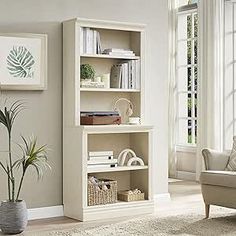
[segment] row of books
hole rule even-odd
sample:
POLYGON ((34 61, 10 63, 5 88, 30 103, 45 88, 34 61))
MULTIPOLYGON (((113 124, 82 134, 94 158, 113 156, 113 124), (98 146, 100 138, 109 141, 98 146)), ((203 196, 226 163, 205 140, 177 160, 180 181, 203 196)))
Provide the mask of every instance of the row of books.
POLYGON ((140 60, 130 60, 130 61, 117 64, 112 66, 111 71, 110 80, 110 84, 111 88, 131 89, 140 89, 140 82, 141 84, 140 77, 140 60))
POLYGON ((117 167, 118 163, 117 159, 114 158, 113 151, 99 151, 95 152, 90 152, 88 153, 88 157, 87 166, 88 170, 92 170, 100 168, 112 168, 117 167))
POLYGON ((135 56, 135 53, 133 51, 125 49, 111 48, 107 48, 109 49, 105 49, 103 50, 103 54, 104 54, 112 56, 116 56, 127 57, 135 56))
POLYGON ((86 54, 100 54, 102 53, 101 44, 100 33, 96 30, 86 27, 81 27, 80 30, 80 47, 81 53, 86 54))

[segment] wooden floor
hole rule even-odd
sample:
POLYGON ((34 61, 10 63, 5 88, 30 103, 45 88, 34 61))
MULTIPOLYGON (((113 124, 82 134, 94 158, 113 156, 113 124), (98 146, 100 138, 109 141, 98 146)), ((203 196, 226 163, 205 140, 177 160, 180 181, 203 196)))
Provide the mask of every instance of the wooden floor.
MULTIPOLYGON (((156 206, 156 210, 155 215, 164 216, 168 216, 177 214, 184 209, 186 211, 196 208, 202 207, 202 211, 204 206, 202 200, 200 188, 200 185, 194 182, 179 181, 177 182, 173 182, 169 183, 169 191, 171 195, 171 201, 168 201, 156 206)), ((101 220, 94 222, 80 222, 64 217, 55 218, 40 220, 30 221, 26 232, 39 232, 51 230, 69 229, 73 227, 84 226, 88 226, 101 225, 116 222, 122 221, 125 219, 123 218, 111 220, 105 220, 101 221, 101 220)))
MULTIPOLYGON (((162 217, 169 216, 185 212, 191 211, 195 208, 201 208, 204 212, 204 206, 201 195, 200 185, 194 182, 179 181, 175 182, 171 181, 169 184, 169 190, 171 197, 171 201, 167 201, 156 205, 155 210, 155 215, 162 217)), ((120 218, 111 220, 102 220, 90 222, 79 222, 75 220, 64 217, 54 218, 39 220, 30 221, 26 230, 25 235, 31 234, 48 231, 55 230, 70 229, 74 227, 81 227, 98 226, 117 222, 124 221, 124 218, 120 218)), ((125 219, 130 219, 126 217, 125 219)))

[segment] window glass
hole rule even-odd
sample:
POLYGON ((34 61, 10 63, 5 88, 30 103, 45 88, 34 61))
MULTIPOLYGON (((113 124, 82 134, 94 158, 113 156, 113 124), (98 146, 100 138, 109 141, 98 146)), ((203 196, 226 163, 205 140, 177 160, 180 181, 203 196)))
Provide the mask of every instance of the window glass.
MULTIPOLYGON (((177 28, 176 68, 177 84, 177 89, 178 93, 177 98, 177 107, 178 133, 177 138, 178 136, 177 144, 182 145, 196 145, 197 135, 197 98, 198 76, 198 42, 197 38, 198 34, 198 21, 197 10, 193 10, 189 11, 178 13, 177 28)), ((190 3, 190 1, 182 1, 183 4, 190 3)))

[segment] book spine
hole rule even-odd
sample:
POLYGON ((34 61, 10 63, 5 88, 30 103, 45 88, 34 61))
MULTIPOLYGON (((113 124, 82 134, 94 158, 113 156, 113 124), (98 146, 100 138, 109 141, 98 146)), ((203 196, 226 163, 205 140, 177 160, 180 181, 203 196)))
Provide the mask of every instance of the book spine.
POLYGON ((106 53, 107 55, 114 56, 118 56, 123 57, 121 56, 125 57, 129 57, 134 56, 136 55, 133 53, 119 53, 113 52, 110 52, 106 53))
POLYGON ((121 67, 122 71, 121 77, 122 83, 122 87, 120 88, 124 89, 125 87, 125 67, 123 63, 121 67))
POLYGON ((80 51, 83 55, 84 51, 84 28, 82 27, 80 27, 80 51))
POLYGON ((90 28, 86 27, 85 29, 84 27, 84 53, 90 54, 89 53, 89 45, 90 47, 89 42, 89 37, 90 39, 89 34, 90 28))
POLYGON ((119 87, 117 88, 122 88, 122 65, 119 65, 118 78, 119 87))
POLYGON ((95 160, 99 160, 97 161, 101 160, 99 161, 106 160, 113 160, 113 156, 111 155, 109 156, 91 156, 93 157, 89 156, 88 159, 88 160, 92 160, 90 161, 95 160))
POLYGON ((113 168, 119 166, 116 164, 104 164, 100 165, 90 165, 86 166, 89 167, 87 168, 91 170, 101 168, 113 168))
POLYGON ((117 164, 117 159, 112 159, 108 160, 110 159, 104 160, 105 159, 101 160, 88 160, 87 163, 89 165, 93 165, 108 164, 117 164))
POLYGON ((136 89, 140 89, 141 87, 141 69, 140 60, 137 60, 136 63, 136 89))
POLYGON ((88 40, 87 38, 88 46, 88 52, 89 54, 93 54, 93 31, 90 29, 88 29, 88 40))
POLYGON ((93 30, 93 54, 97 54, 97 31, 95 30, 93 30))
POLYGON ((135 89, 136 87, 136 82, 137 78, 136 73, 136 62, 134 59, 132 62, 132 89, 135 89))
POLYGON ((91 152, 93 151, 89 152, 88 153, 88 154, 90 157, 95 156, 93 157, 104 156, 102 157, 107 156, 113 156, 113 151, 99 151, 91 152))
POLYGON ((110 52, 119 53, 125 53, 129 54, 129 53, 133 54, 135 53, 131 50, 123 49, 111 48, 107 48, 106 50, 105 48, 103 52, 106 53, 110 52))
POLYGON ((128 83, 129 79, 128 80, 129 76, 128 67, 128 63, 125 63, 125 89, 126 89, 130 88, 128 87, 128 83))
POLYGON ((97 53, 100 54, 102 53, 102 48, 101 43, 100 34, 97 30, 97 53))
POLYGON ((131 64, 130 69, 131 69, 130 74, 130 89, 134 88, 133 87, 133 78, 134 80, 133 76, 134 78, 133 69, 133 60, 131 60, 130 63, 131 64))
POLYGON ((132 86, 132 61, 129 61, 128 64, 128 88, 130 89, 132 86))

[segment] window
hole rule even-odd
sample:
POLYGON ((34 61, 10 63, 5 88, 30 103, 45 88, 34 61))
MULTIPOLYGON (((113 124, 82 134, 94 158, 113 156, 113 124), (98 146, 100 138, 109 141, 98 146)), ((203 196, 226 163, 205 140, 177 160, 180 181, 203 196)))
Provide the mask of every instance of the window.
POLYGON ((235 46, 236 40, 236 3, 228 1, 225 4, 225 64, 224 87, 224 149, 229 151, 232 147, 232 138, 236 133, 236 44, 235 46))
POLYGON ((176 41, 176 70, 177 108, 176 120, 177 132, 177 145, 194 146, 196 145, 197 131, 197 93, 198 71, 198 18, 196 4, 191 4, 191 6, 182 6, 177 14, 176 18, 177 22, 176 41))
POLYGON ((177 0, 177 6, 180 7, 184 6, 185 7, 193 4, 197 4, 198 2, 198 0, 177 0))

